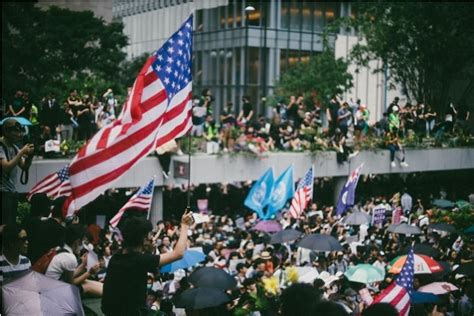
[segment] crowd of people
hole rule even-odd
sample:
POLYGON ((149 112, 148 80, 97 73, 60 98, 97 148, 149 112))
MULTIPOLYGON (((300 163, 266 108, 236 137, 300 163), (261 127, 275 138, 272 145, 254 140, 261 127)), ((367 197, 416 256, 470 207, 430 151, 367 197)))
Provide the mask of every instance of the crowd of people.
MULTIPOLYGON (((301 95, 294 95, 285 101, 281 98, 277 105, 273 107, 271 117, 256 113, 248 95, 241 98, 243 103, 234 105, 231 101, 224 105, 216 104, 210 89, 204 89, 201 94, 193 98, 193 134, 198 145, 198 150, 210 154, 225 152, 251 152, 260 156, 271 151, 282 151, 331 150, 336 151, 338 163, 343 163, 357 154, 359 150, 368 147, 381 147, 390 150, 390 157, 393 168, 397 158, 403 168, 408 166, 404 156, 404 142, 409 139, 413 144, 427 139, 439 145, 444 138, 450 136, 472 134, 469 108, 465 105, 456 105, 451 103, 443 113, 434 110, 431 105, 419 102, 413 105, 409 103, 401 104, 398 97, 393 100, 378 121, 372 116, 366 105, 359 100, 343 100, 336 95, 327 105, 315 100, 307 100, 301 95), (215 116, 216 109, 221 107, 220 116, 215 116)), ((45 96, 38 102, 32 102, 27 92, 17 91, 13 97, 4 104, 3 116, 17 116, 29 119, 33 125, 30 135, 35 145, 37 154, 44 155, 44 141, 52 139, 63 141, 86 141, 99 129, 116 119, 121 107, 111 88, 97 96, 91 92, 81 95, 75 90, 71 90, 65 101, 58 100, 55 95, 51 93, 45 96)))
POLYGON ((406 255, 411 245, 415 244, 415 254, 428 254, 443 266, 443 271, 431 274, 414 274, 414 290, 434 281, 447 281, 457 286, 458 290, 439 295, 436 303, 412 304, 410 315, 472 315, 474 292, 472 274, 455 272, 461 267, 473 262, 473 236, 462 231, 450 232, 428 228, 434 219, 430 207, 420 199, 416 200, 406 190, 391 197, 374 196, 356 205, 343 216, 336 216, 333 206, 323 206, 313 203, 297 218, 292 218, 286 208, 275 218, 282 230, 295 229, 306 235, 317 233, 336 237, 343 250, 322 252, 298 247, 298 240, 281 243, 270 243, 271 234, 254 228, 259 221, 255 213, 238 213, 217 215, 211 211, 205 212, 208 219, 197 224, 193 221, 191 213, 186 211, 180 221, 173 218, 152 224, 139 212, 128 211, 116 229, 108 225, 99 226, 92 215, 82 214, 80 218, 63 218, 62 199, 52 201, 42 194, 33 195, 31 202, 31 211, 21 224, 10 224, 2 227, 3 246, 0 261, 1 282, 5 282, 32 267, 40 268, 46 276, 78 286, 83 298, 101 298, 102 311, 107 315, 218 315, 340 315, 398 315, 391 305, 370 305, 362 294, 367 291, 373 299, 398 276, 388 272, 392 260, 400 255, 406 255), (221 269, 235 278, 237 286, 226 291, 229 298, 228 303, 196 311, 176 307, 176 300, 184 292, 193 287, 188 278, 191 272, 203 266, 221 269), (367 284, 350 282, 344 274, 352 267, 365 262, 386 272, 384 280, 367 284), (169 273, 159 272, 161 267, 184 256, 185 248, 203 252, 206 258, 197 265, 169 273), (374 209, 384 208, 384 220, 356 225, 345 224, 343 217, 359 211, 373 217, 374 209), (387 228, 396 221, 421 228, 421 234, 407 235, 388 232, 387 228), (88 262, 90 250, 97 254, 97 262, 91 266, 88 262), (301 267, 312 270, 313 275, 310 279, 302 272, 301 267), (45 256, 51 253, 51 249, 57 250, 45 267, 45 256))

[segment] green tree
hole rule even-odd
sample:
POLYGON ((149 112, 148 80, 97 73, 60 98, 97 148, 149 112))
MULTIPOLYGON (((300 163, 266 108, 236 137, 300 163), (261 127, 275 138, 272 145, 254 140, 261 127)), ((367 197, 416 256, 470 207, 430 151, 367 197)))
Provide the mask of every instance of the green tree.
POLYGON ((353 4, 358 14, 355 18, 346 18, 341 21, 343 25, 355 28, 366 40, 355 46, 351 54, 351 59, 364 67, 370 60, 381 59, 383 66, 375 71, 384 71, 387 67, 390 82, 400 84, 411 101, 428 102, 439 110, 445 109, 450 101, 459 102, 465 102, 469 95, 474 96, 474 6, 470 3, 414 2, 358 2, 353 4))
POLYGON ((52 6, 45 10, 39 9, 31 3, 2 3, 2 97, 10 97, 16 89, 28 90, 34 98, 40 98, 47 92, 52 91, 63 97, 71 88, 90 89, 93 84, 94 91, 102 91, 111 86, 118 89, 116 78, 121 64, 125 58, 125 54, 121 49, 127 45, 127 39, 123 32, 123 25, 119 23, 106 24, 103 20, 95 17, 91 11, 83 11, 77 12, 52 6))
POLYGON ((341 58, 335 59, 333 49, 327 49, 320 54, 311 57, 308 63, 299 63, 289 68, 285 73, 281 74, 280 80, 276 83, 276 94, 286 97, 293 95, 303 95, 307 98, 312 96, 316 96, 316 98, 324 104, 328 104, 328 102, 334 95, 339 94, 349 89, 353 86, 352 81, 352 75, 347 71, 348 63, 341 58))

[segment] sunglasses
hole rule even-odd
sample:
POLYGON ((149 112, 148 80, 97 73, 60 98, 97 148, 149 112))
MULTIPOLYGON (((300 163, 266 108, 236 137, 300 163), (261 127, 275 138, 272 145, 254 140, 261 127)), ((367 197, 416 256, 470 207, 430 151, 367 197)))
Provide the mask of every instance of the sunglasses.
POLYGON ((28 236, 23 236, 25 237, 19 237, 18 239, 23 242, 29 241, 28 240, 28 236))

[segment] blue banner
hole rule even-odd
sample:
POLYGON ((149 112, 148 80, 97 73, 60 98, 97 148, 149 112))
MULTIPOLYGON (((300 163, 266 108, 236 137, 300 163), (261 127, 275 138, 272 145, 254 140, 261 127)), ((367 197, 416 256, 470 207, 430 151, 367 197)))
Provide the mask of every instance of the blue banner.
POLYGON ((253 186, 243 204, 256 212, 260 219, 264 219, 263 208, 268 205, 273 188, 274 181, 274 177, 272 167, 265 172, 265 173, 253 186))
POLYGON ((275 182, 273 186, 273 191, 271 195, 267 212, 265 215, 265 220, 270 218, 284 207, 288 199, 291 199, 294 195, 293 164, 281 174, 275 182))

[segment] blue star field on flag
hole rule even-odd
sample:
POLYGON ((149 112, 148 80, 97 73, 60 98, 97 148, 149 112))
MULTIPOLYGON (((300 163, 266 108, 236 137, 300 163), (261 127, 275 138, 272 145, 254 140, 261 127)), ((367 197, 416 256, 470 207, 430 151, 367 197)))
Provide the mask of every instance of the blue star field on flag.
POLYGON ((57 172, 59 178, 61 182, 63 182, 69 179, 69 168, 67 165, 61 169, 57 172))
POLYGON ((192 14, 183 24, 180 29, 171 36, 155 54, 156 56, 156 60, 152 66, 163 84, 167 94, 168 100, 170 100, 192 80, 191 68, 192 66, 192 34, 193 18, 192 14))
POLYGON ((396 283, 400 286, 404 287, 409 294, 412 294, 413 290, 414 272, 414 253, 413 248, 410 248, 406 261, 397 279, 396 278, 396 283))
POLYGON ((136 194, 139 195, 149 195, 153 192, 154 184, 154 179, 153 179, 149 181, 149 182, 146 186, 142 187, 140 191, 136 194))

